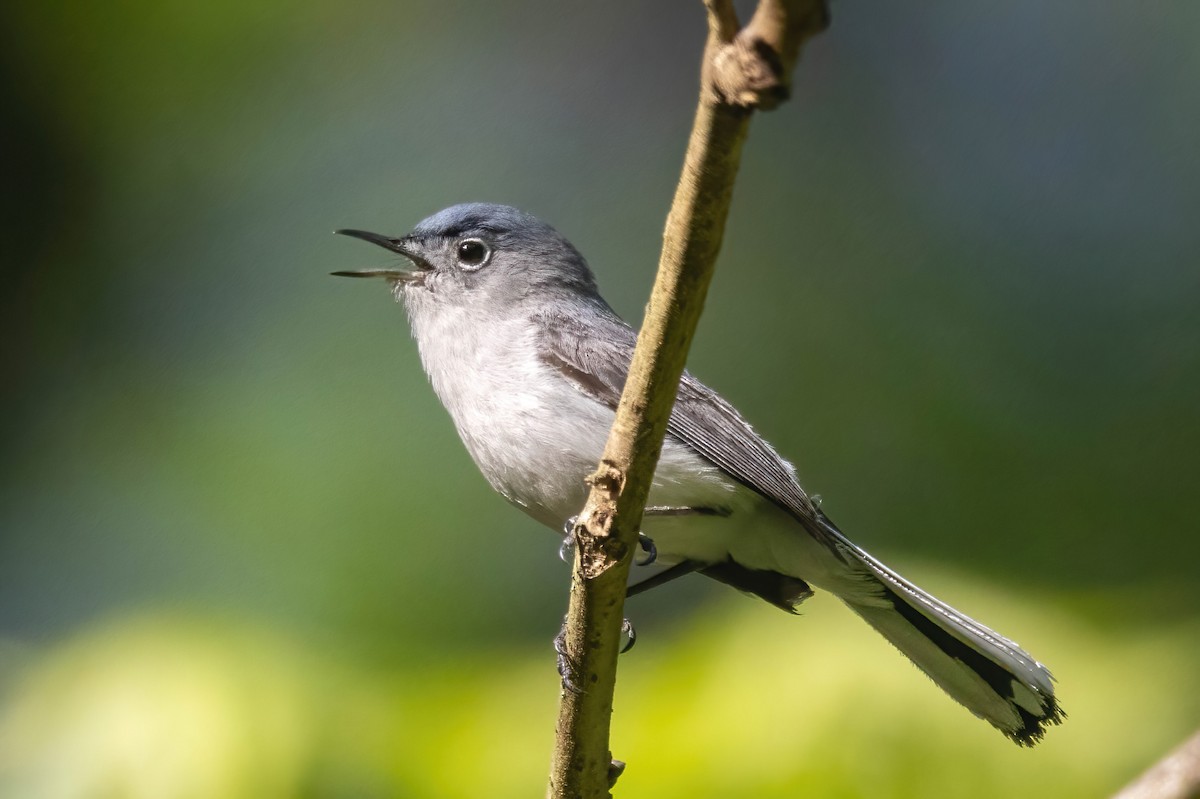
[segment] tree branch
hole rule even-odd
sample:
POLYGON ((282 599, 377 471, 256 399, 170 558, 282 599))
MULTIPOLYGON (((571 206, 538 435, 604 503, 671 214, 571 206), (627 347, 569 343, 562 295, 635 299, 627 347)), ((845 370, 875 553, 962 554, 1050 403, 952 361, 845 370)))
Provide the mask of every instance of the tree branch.
POLYGON ((804 41, 828 26, 828 12, 824 0, 761 0, 749 25, 740 30, 731 0, 706 0, 709 28, 702 66, 700 97, 678 187, 667 220, 657 276, 615 420, 597 471, 588 479, 592 489, 573 531, 576 542, 569 610, 565 626, 565 654, 581 693, 563 689, 548 794, 553 799, 609 797, 611 755, 608 742, 625 592, 632 553, 678 385, 715 266, 750 117, 755 108, 772 108, 788 97, 790 74, 804 41))
POLYGON ((1115 795, 1113 799, 1197 799, 1200 795, 1200 731, 1167 755, 1132 783, 1115 795))

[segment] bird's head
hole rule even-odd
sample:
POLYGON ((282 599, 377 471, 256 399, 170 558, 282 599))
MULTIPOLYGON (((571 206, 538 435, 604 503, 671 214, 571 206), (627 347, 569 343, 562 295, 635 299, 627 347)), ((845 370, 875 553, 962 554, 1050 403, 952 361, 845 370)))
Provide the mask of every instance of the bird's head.
POLYGON ((422 221, 408 235, 394 237, 352 229, 337 230, 341 234, 363 239, 404 257, 408 262, 386 267, 332 273, 350 277, 380 277, 389 280, 397 297, 407 300, 411 309, 414 300, 424 305, 425 300, 448 305, 510 304, 531 299, 567 299, 580 296, 596 297, 596 281, 582 256, 567 240, 546 223, 516 208, 495 204, 473 203, 451 206, 422 221))

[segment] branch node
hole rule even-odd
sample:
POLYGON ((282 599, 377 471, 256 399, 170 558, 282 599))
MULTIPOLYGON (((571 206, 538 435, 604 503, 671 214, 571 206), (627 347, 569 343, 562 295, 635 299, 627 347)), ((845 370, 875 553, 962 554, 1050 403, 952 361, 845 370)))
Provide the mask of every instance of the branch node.
POLYGON ((718 38, 719 44, 713 53, 711 65, 711 86, 719 101, 735 108, 751 110, 772 110, 789 98, 791 74, 803 43, 828 27, 830 20, 828 6, 825 0, 762 0, 749 24, 731 39, 718 38))
POLYGON ((614 533, 613 528, 618 499, 625 486, 626 479, 625 472, 609 459, 601 461, 596 471, 585 479, 592 488, 592 494, 583 512, 578 516, 572 531, 578 553, 580 574, 586 579, 594 580, 631 555, 632 549, 614 533))
POLYGON ((713 83, 718 96, 724 103, 741 109, 772 109, 790 97, 790 88, 780 56, 768 42, 743 31, 730 43, 720 48, 713 58, 713 83))
POLYGON ((616 463, 609 459, 604 459, 600 463, 596 471, 584 479, 589 486, 603 492, 608 500, 614 503, 623 490, 625 483, 625 473, 616 463))

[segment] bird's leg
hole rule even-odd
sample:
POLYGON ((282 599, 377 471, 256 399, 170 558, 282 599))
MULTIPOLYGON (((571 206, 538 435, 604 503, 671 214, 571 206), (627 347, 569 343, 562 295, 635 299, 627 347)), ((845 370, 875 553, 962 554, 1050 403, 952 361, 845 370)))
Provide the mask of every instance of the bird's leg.
POLYGON ((556 666, 564 689, 575 695, 581 695, 585 691, 577 684, 578 668, 569 655, 566 648, 567 618, 564 617, 563 625, 553 643, 557 657, 556 666))
POLYGON ((703 564, 692 561, 683 561, 655 574, 645 580, 628 587, 626 597, 631 597, 701 569, 703 564))

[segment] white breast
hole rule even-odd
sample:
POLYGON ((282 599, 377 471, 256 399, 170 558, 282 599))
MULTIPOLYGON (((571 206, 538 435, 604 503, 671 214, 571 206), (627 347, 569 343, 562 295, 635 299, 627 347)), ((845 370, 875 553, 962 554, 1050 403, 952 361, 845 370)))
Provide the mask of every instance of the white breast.
MULTIPOLYGON (((432 309, 413 307, 415 302, 437 302, 435 297, 409 298, 409 311, 423 366, 474 461, 493 488, 542 523, 557 530, 582 507, 588 489, 583 479, 595 470, 615 414, 609 408, 574 387, 563 375, 539 358, 532 323, 522 317, 506 318, 485 328, 476 324, 470 305, 432 309)), ((649 502, 660 505, 710 507, 734 501, 735 483, 678 442, 666 442, 649 502)))

